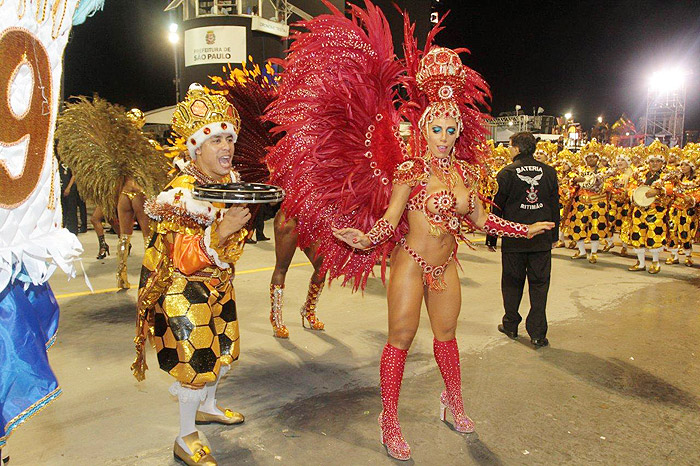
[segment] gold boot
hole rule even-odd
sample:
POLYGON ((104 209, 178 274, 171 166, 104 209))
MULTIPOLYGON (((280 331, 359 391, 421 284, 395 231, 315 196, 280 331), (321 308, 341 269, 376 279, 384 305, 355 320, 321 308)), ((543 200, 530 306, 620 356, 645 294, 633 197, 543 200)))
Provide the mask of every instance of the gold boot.
POLYGON ((588 255, 588 259, 589 263, 593 264, 597 263, 597 257, 598 259, 597 253, 591 253, 589 257, 588 255))
POLYGON ((671 256, 672 257, 668 257, 665 262, 668 266, 669 265, 679 264, 679 258, 671 256))
POLYGON ((648 272, 650 274, 658 274, 660 271, 660 263, 658 262, 652 262, 652 265, 649 267, 648 272))
POLYGON ((585 254, 583 254, 579 251, 577 251, 572 257, 571 255, 571 259, 575 260, 578 259, 586 258, 588 256, 585 254))
POLYGON ((608 244, 606 240, 606 243, 602 249, 602 252, 609 252, 615 245, 613 241, 610 241, 608 244))
POLYGON ((174 445, 173 451, 174 457, 189 466, 217 466, 218 464, 212 455, 210 449, 200 441, 199 436, 197 431, 196 431, 182 438, 183 442, 187 445, 188 449, 193 452, 190 456, 176 441, 174 445))
POLYGON ((130 247, 130 235, 122 234, 119 238, 117 254, 119 262, 118 262, 116 278, 117 278, 117 287, 121 289, 129 289, 130 285, 128 281, 127 270, 127 259, 130 247))
POLYGON ((569 249, 576 249, 576 241, 572 241, 574 240, 570 241, 567 247, 569 249))
POLYGON ((620 252, 620 256, 622 257, 626 257, 627 255, 627 247, 623 245, 620 252))
POLYGON ((684 265, 688 267, 692 267, 693 265, 693 261, 691 257, 690 256, 686 256, 684 263, 684 265))
POLYGON ((558 240, 554 246, 556 248, 561 248, 565 247, 565 243, 561 240, 558 240))
POLYGON ((278 285, 270 284, 270 290, 271 304, 270 321, 273 327, 274 336, 278 338, 289 338, 289 332, 283 322, 282 313, 283 301, 284 285, 278 285))
POLYGON ((632 272, 638 271, 642 271, 646 270, 646 267, 644 266, 640 266, 640 262, 639 261, 635 261, 637 262, 632 266, 627 269, 630 271, 634 271, 632 272))
POLYGON ((317 330, 324 330, 324 323, 316 318, 315 309, 321 292, 324 286, 324 282, 317 284, 310 282, 306 301, 300 312, 302 319, 302 326, 306 329, 304 320, 306 319, 310 325, 310 329, 317 330))

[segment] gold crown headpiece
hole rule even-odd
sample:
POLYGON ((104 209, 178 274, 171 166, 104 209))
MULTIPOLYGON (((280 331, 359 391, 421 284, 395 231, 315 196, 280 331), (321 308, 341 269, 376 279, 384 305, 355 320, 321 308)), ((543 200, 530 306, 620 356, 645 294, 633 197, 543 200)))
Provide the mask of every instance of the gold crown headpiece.
POLYGON ((442 47, 434 47, 421 59, 416 77, 416 81, 420 90, 426 94, 430 102, 422 116, 419 123, 422 128, 431 121, 437 118, 454 118, 457 123, 458 134, 462 129, 461 113, 459 109, 456 97, 464 91, 467 81, 467 72, 458 54, 453 50, 442 47))
POLYGON ((596 139, 593 139, 585 145, 580 151, 584 162, 586 158, 590 156, 596 156, 600 159, 603 154, 604 149, 603 145, 599 143, 596 139))
POLYGON ((187 148, 192 158, 196 158, 195 150, 207 139, 212 136, 222 134, 232 134, 235 143, 240 132, 241 120, 237 110, 223 95, 208 94, 200 84, 191 84, 184 101, 178 103, 173 116, 172 125, 174 132, 185 139, 187 148))
POLYGON ((666 145, 662 143, 656 138, 645 150, 647 157, 647 161, 655 160, 659 160, 665 162, 669 149, 666 145))

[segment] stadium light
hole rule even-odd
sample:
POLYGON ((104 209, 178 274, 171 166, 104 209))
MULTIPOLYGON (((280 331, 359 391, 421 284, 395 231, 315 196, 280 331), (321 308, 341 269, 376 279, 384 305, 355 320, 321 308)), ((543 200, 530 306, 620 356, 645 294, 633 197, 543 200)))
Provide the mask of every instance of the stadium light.
POLYGON ((603 118, 604 117, 600 116, 597 119, 598 123, 602 123, 603 122, 603 118))
POLYGON ((572 117, 572 113, 568 112, 563 116, 567 119, 565 120, 570 120, 572 117))
POLYGON ((650 90, 661 92, 670 92, 681 88, 685 81, 685 77, 687 73, 679 68, 671 68, 658 71, 652 74, 649 80, 649 86, 650 90))
POLYGON ((175 23, 171 23, 169 26, 169 32, 174 33, 178 31, 178 25, 175 23))

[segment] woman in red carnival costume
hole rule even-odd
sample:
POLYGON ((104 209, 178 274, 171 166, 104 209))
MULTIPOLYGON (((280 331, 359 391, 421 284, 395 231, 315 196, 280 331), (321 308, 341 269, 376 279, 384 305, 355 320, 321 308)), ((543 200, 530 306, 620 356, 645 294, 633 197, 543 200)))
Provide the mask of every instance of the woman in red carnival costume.
POLYGON ((476 188, 481 164, 478 146, 484 143, 481 112, 477 109, 487 95, 486 84, 476 72, 462 65, 456 50, 429 47, 438 28, 428 36, 426 53, 417 50, 411 25, 405 19, 405 63, 399 63, 393 53, 393 45, 384 14, 367 1, 366 10, 350 5, 350 20, 327 4, 333 13, 302 23, 306 31, 295 35, 282 78, 279 98, 268 113, 287 133, 273 150, 268 160, 305 161, 298 173, 300 181, 286 195, 292 209, 312 203, 317 216, 308 219, 308 224, 317 226, 308 236, 300 231, 300 241, 319 240, 319 253, 324 259, 321 271, 327 271, 331 280, 344 275, 344 284, 354 280, 354 289, 364 286, 374 264, 380 259, 384 276, 387 255, 391 254, 391 276, 388 282, 389 336, 380 359, 380 379, 383 410, 379 417, 381 440, 390 456, 402 460, 410 459, 410 449, 402 434, 398 419, 398 400, 406 356, 418 326, 421 303, 425 298, 434 335, 434 354, 447 388, 440 396, 442 420, 449 408, 458 432, 473 432, 474 424, 463 412, 460 367, 455 331, 461 304, 461 290, 456 267, 457 239, 464 240, 462 229, 474 227, 498 236, 531 237, 555 226, 551 221, 522 226, 485 213, 476 188), (422 156, 411 158, 397 131, 401 114, 412 123, 411 147, 422 156), (402 84, 409 98, 400 102, 395 91, 402 84))

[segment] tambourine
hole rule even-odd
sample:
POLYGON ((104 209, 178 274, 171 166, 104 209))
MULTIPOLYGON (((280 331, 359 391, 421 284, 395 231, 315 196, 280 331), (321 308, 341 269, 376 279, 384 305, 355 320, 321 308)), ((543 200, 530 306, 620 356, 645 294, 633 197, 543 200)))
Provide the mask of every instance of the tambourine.
POLYGON ((648 207, 655 202, 657 196, 651 197, 647 197, 646 194, 648 191, 652 189, 651 187, 646 185, 642 185, 635 189, 632 195, 632 200, 637 206, 642 207, 648 207))
POLYGON ((259 204, 276 203, 281 201, 285 198, 285 193, 283 189, 277 186, 259 183, 241 183, 195 185, 193 192, 193 197, 199 200, 229 204, 259 204))

